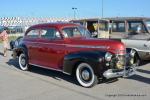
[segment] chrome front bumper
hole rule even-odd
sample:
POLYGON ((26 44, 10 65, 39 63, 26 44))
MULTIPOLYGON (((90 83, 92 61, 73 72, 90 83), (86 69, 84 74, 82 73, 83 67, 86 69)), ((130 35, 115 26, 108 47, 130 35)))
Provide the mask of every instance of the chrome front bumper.
POLYGON ((109 69, 103 73, 103 76, 107 79, 121 77, 129 77, 135 74, 136 68, 137 67, 133 66, 127 69, 125 68, 120 71, 113 69, 109 69))

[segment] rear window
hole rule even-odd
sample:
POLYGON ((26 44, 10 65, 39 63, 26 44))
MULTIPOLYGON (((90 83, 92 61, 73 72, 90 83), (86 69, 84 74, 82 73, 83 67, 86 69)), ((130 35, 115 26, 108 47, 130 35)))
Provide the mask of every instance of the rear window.
POLYGON ((27 37, 32 38, 38 38, 39 36, 39 30, 35 29, 33 30, 32 30, 27 33, 27 37))

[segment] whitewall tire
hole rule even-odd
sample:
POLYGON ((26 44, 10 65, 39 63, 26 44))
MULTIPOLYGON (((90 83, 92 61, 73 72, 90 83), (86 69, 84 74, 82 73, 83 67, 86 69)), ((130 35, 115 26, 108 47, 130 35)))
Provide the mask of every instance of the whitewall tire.
POLYGON ((24 71, 28 70, 28 66, 27 57, 24 53, 21 53, 19 56, 19 65, 20 69, 24 71))
POLYGON ((95 76, 94 72, 91 66, 87 63, 80 63, 77 67, 76 72, 76 76, 77 80, 81 86, 89 88, 87 87, 91 87, 97 84, 98 82, 97 76, 95 76))

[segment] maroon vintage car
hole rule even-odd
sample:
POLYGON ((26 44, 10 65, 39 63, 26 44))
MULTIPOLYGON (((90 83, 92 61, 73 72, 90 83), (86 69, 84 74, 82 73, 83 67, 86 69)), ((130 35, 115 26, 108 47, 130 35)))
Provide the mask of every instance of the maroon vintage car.
POLYGON ((82 26, 76 24, 68 23, 50 23, 46 24, 42 24, 31 26, 26 32, 22 41, 18 47, 14 49, 13 57, 19 57, 19 64, 21 69, 24 70, 28 70, 29 65, 33 65, 38 66, 44 68, 60 71, 67 74, 71 75, 75 75, 79 84, 85 87, 91 87, 95 85, 98 81, 99 78, 106 78, 104 79, 115 78, 125 76, 130 76, 134 74, 134 68, 130 66, 130 64, 129 63, 127 67, 126 58, 126 50, 124 44, 118 41, 103 39, 96 39, 90 38, 90 34, 87 29, 86 29, 82 26))

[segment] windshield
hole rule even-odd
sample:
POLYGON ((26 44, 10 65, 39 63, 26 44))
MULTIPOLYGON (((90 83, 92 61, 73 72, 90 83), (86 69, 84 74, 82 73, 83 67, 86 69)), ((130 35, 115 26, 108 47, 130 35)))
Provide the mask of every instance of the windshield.
POLYGON ((68 27, 66 28, 65 28, 62 30, 65 38, 79 37, 83 37, 90 38, 91 36, 90 32, 85 28, 83 27, 68 27))
POLYGON ((150 20, 149 20, 145 22, 147 26, 149 31, 150 31, 150 20))

